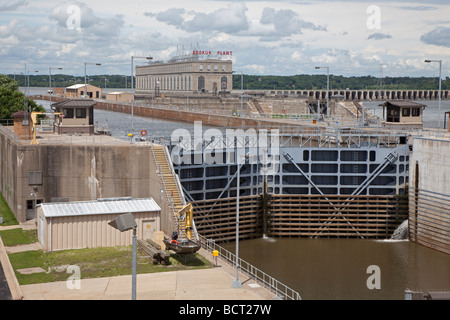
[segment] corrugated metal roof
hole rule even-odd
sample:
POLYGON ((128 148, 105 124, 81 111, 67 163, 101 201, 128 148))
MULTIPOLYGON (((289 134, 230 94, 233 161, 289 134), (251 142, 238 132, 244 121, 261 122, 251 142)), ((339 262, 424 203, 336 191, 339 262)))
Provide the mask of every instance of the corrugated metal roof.
POLYGON ((86 87, 85 86, 84 84, 75 84, 77 85, 73 85, 66 88, 67 89, 78 89, 82 87, 86 87))
POLYGON ((412 101, 406 100, 389 100, 384 103, 379 105, 380 106, 387 106, 388 104, 399 107, 421 107, 425 108, 426 106, 427 105, 417 103, 412 101))
POLYGON ((94 100, 90 99, 67 99, 60 102, 52 104, 52 107, 91 107, 95 105, 96 103, 94 100))
POLYGON ((126 213, 149 212, 160 211, 161 209, 155 201, 151 198, 145 198, 143 199, 117 199, 83 202, 50 203, 44 203, 39 205, 42 209, 43 213, 45 217, 58 217, 73 216, 92 215, 109 214, 126 213))
POLYGON ((88 84, 75 84, 77 85, 73 85, 65 88, 68 89, 78 89, 86 87, 84 86, 91 87, 92 87, 100 89, 101 88, 88 84))

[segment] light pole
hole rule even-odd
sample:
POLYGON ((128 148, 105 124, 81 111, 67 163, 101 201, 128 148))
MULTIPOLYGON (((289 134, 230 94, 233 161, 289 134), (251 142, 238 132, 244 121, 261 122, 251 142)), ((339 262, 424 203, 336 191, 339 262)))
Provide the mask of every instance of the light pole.
POLYGON ((57 67, 49 67, 49 79, 50 95, 50 106, 51 108, 52 100, 52 81, 51 77, 52 73, 51 74, 52 70, 63 70, 63 68, 57 67))
POLYGON ((121 232, 124 232, 133 228, 132 247, 132 300, 136 300, 136 290, 137 268, 137 235, 136 237, 137 224, 132 214, 133 213, 128 213, 119 216, 115 219, 109 222, 108 224, 121 232))
POLYGON ((141 59, 152 60, 153 58, 149 56, 147 57, 143 57, 131 56, 131 85, 132 95, 131 100, 132 98, 131 117, 131 122, 132 120, 131 127, 131 144, 133 140, 134 126, 134 80, 134 59, 141 59))
POLYGON ((326 69, 327 71, 327 95, 326 93, 327 99, 327 113, 326 115, 328 119, 329 115, 329 67, 315 67, 315 69, 326 69))
POLYGON ((129 88, 128 87, 127 82, 127 76, 121 76, 125 78, 125 89, 129 88))
MULTIPOLYGON (((235 278, 232 282, 232 288, 241 288, 242 284, 238 277, 239 269, 239 211, 240 189, 240 168, 241 170, 238 152, 236 156, 237 166, 237 189, 236 198, 237 196, 236 205, 236 242, 235 257, 236 271, 235 278)), ((238 148, 238 145, 235 146, 238 148)))
POLYGON ((442 70, 442 60, 425 60, 425 63, 430 63, 435 62, 439 63, 439 96, 438 113, 438 129, 442 128, 441 127, 441 88, 442 70))
POLYGON ((37 221, 38 221, 37 216, 37 189, 36 186, 30 194, 30 196, 34 196, 34 217, 36 220, 36 238, 38 234, 37 221))
POLYGON ((85 75, 84 73, 85 79, 85 85, 84 98, 86 98, 87 94, 87 74, 86 69, 87 71, 87 65, 92 65, 101 66, 101 64, 99 63, 93 63, 85 62, 84 65, 84 69, 85 75))
POLYGON ((244 93, 243 88, 243 71, 234 71, 231 73, 236 73, 240 72, 241 74, 241 93, 240 97, 241 103, 241 109, 239 117, 242 117, 243 109, 243 97, 244 93))
MULTIPOLYGON (((29 96, 30 79, 30 71, 30 70, 27 67, 27 90, 29 96)), ((33 70, 35 71, 31 71, 32 72, 36 73, 40 72, 37 70, 33 70)))
POLYGON ((16 80, 16 75, 23 75, 23 73, 19 72, 21 73, 14 72, 14 80, 16 80))

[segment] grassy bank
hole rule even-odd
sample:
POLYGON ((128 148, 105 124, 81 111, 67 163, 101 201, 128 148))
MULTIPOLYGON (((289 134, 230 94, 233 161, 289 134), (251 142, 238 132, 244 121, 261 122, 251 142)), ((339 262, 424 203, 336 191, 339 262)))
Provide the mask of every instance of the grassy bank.
POLYGON ((17 225, 19 224, 10 208, 8 204, 1 193, 0 194, 0 207, 1 209, 0 214, 3 219, 3 223, 0 224, 0 226, 4 226, 17 225))
MULTIPOLYGON (((42 283, 67 280, 73 273, 67 273, 67 266, 79 266, 81 274, 81 279, 127 275, 131 275, 132 253, 132 246, 127 247, 97 248, 59 251, 46 253, 41 250, 13 253, 9 254, 10 261, 20 285, 42 283), (22 274, 16 270, 39 267, 45 270, 45 272, 30 274, 22 274)), ((137 273, 148 273, 197 269, 213 267, 213 264, 199 254, 194 255, 189 259, 181 259, 176 254, 170 257, 171 265, 155 265, 145 256, 138 251, 137 273)), ((36 230, 24 230, 17 228, 9 230, 0 230, 0 236, 5 246, 10 247, 28 244, 37 242, 36 230)), ((1 226, 19 225, 3 196, 1 196, 1 214, 4 222, 1 226)))
MULTIPOLYGON (((45 253, 41 250, 35 251, 29 251, 9 254, 9 257, 19 283, 21 285, 59 281, 65 281, 73 273, 67 273, 67 267, 73 265, 79 267, 81 279, 127 275, 131 275, 132 251, 132 246, 128 247, 98 248, 89 249, 69 250, 45 253), (41 267, 45 272, 30 274, 22 274, 16 271, 19 269, 31 268, 33 267, 41 267)), ((167 266, 163 265, 154 265, 149 259, 138 252, 137 274, 160 272, 209 268, 214 265, 203 257, 197 254, 186 261, 180 258, 173 254, 170 259, 171 264, 167 266)))

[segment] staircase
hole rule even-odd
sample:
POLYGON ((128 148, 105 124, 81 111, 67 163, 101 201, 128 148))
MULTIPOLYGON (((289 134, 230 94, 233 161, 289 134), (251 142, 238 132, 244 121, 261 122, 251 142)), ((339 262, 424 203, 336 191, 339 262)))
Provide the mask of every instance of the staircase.
POLYGON ((185 230, 186 228, 184 220, 179 220, 176 213, 181 210, 186 203, 180 191, 178 179, 175 173, 170 159, 168 155, 166 147, 161 145, 153 144, 151 147, 156 166, 164 188, 164 193, 170 208, 173 220, 177 229, 179 238, 183 240, 187 238, 185 230))

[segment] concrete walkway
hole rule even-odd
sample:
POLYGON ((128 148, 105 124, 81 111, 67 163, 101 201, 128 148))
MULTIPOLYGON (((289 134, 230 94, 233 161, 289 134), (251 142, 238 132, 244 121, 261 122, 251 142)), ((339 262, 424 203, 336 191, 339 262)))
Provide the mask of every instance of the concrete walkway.
MULTIPOLYGON (((137 277, 137 300, 264 300, 273 299, 273 295, 261 287, 253 288, 246 283, 241 289, 232 289, 231 284, 233 278, 220 267, 209 269, 140 274, 137 277)), ((123 276, 80 280, 79 289, 75 288, 75 282, 68 281, 20 286, 24 300, 131 300, 131 275, 123 276)))
MULTIPOLYGON (((232 287, 232 281, 236 275, 234 269, 219 259, 217 267, 207 269, 139 274, 137 278, 137 300, 272 300, 276 299, 273 293, 257 284, 252 280, 248 280, 242 274, 238 277, 243 283, 242 288, 236 289, 232 287)), ((90 279, 81 279, 78 284, 75 280, 19 286, 8 257, 8 253, 32 250, 38 250, 42 248, 39 243, 5 248, 0 236, 0 259, 14 300, 131 300, 131 275, 90 279)), ((202 249, 198 252, 209 260, 213 262, 213 255, 202 249)), ((25 226, 15 226, 11 227, 1 227, 0 230, 16 228, 28 228, 25 226)))

